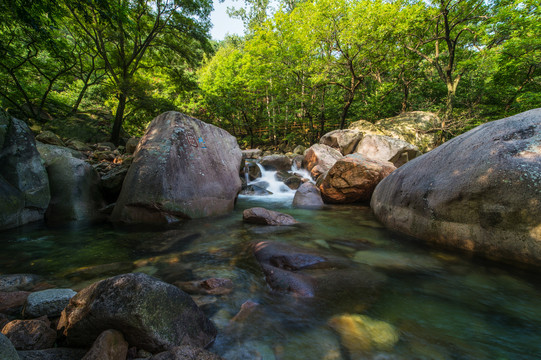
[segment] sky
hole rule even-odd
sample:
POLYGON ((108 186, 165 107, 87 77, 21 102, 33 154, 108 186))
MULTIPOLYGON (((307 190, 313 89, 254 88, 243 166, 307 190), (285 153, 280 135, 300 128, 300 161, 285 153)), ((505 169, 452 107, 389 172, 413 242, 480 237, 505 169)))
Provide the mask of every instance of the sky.
POLYGON ((214 2, 214 10, 211 14, 211 20, 213 27, 211 30, 211 35, 212 39, 217 40, 223 40, 226 34, 233 34, 242 35, 244 28, 242 21, 237 19, 232 19, 226 14, 227 7, 239 7, 245 4, 241 1, 225 0, 222 4, 216 0, 214 2))

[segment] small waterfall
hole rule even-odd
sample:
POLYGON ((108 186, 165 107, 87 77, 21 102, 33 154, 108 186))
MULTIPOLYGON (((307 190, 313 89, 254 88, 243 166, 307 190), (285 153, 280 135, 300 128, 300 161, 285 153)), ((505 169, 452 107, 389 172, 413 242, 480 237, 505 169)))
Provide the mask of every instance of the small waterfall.
POLYGON ((277 171, 267 170, 260 164, 256 163, 259 168, 262 176, 248 183, 248 185, 254 185, 262 187, 269 191, 273 193, 274 196, 293 197, 296 191, 291 189, 282 182, 276 179, 275 174, 276 176, 277 171))
POLYGON ((247 164, 247 162, 244 166, 244 172, 246 183, 247 185, 250 182, 249 177, 249 168, 247 164))

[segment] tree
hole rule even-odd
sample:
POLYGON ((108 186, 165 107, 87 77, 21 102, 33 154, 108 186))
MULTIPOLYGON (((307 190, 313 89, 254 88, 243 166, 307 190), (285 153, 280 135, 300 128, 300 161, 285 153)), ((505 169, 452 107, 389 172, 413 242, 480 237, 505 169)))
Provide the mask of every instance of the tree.
POLYGON ((157 39, 168 34, 181 38, 186 35, 203 43, 208 42, 208 18, 213 4, 208 0, 157 0, 153 1, 141 0, 117 0, 109 2, 96 0, 81 0, 73 2, 66 0, 65 4, 78 25, 93 44, 95 50, 103 61, 108 76, 116 89, 117 104, 111 138, 111 142, 118 143, 127 101, 130 95, 136 74, 141 68, 150 49, 158 45, 157 39))
POLYGON ((402 25, 397 27, 397 31, 404 33, 403 39, 405 47, 432 65, 435 69, 441 81, 445 84, 447 91, 444 119, 441 129, 445 129, 445 121, 451 120, 458 84, 465 73, 471 66, 470 59, 482 52, 483 48, 479 43, 481 23, 488 20, 488 9, 485 0, 433 0, 429 3, 419 2, 411 6, 407 6, 401 14, 406 15, 399 20, 402 25))

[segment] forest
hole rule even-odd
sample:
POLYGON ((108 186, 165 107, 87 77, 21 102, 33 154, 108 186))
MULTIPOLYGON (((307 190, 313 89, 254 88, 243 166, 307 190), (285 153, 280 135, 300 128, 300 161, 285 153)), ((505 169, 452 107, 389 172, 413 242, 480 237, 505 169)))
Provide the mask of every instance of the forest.
POLYGON ((230 36, 222 41, 213 41, 209 35, 212 0, 57 0, 5 0, 0 3, 0 103, 10 114, 27 122, 34 131, 49 129, 64 137, 79 136, 88 141, 97 141, 100 135, 117 144, 132 136, 141 136, 149 122, 163 111, 177 110, 223 128, 236 136, 241 147, 306 145, 314 142, 326 132, 347 127, 350 122, 362 119, 372 122, 408 111, 422 110, 438 113, 442 124, 434 129, 443 141, 482 123, 538 107, 541 102, 541 13, 538 0, 420 0, 243 0, 229 13, 245 22, 244 36, 230 36))

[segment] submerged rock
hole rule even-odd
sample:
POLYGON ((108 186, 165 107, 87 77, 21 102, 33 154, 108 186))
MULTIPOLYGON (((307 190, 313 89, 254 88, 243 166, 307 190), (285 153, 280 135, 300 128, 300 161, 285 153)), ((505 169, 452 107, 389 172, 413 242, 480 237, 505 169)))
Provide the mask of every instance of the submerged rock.
POLYGON ((244 222, 255 224, 264 225, 280 226, 289 225, 293 225, 299 223, 290 215, 258 207, 243 210, 243 218, 244 222))
POLYGON ((100 333, 109 329, 115 329, 123 333, 129 344, 153 352, 165 351, 175 346, 190 345, 205 347, 214 341, 216 330, 214 326, 205 316, 188 294, 173 286, 141 273, 131 273, 117 276, 97 282, 82 290, 72 298, 64 311, 58 324, 58 329, 65 337, 69 346, 90 346, 100 333))
POLYGON ((343 314, 330 319, 328 323, 340 336, 342 345, 348 350, 353 359, 375 350, 391 350, 399 339, 399 333, 392 325, 385 322, 373 319, 365 315, 347 314, 343 314))
POLYGON ((353 154, 345 157, 337 161, 331 169, 325 175, 319 186, 324 201, 328 203, 343 203, 366 202, 370 201, 372 194, 378 183, 396 169, 392 163, 368 158, 360 154, 353 154))
POLYGON ((225 214, 233 210, 235 200, 241 188, 239 173, 242 155, 235 138, 224 130, 177 112, 166 112, 153 120, 140 142, 132 164, 127 174, 119 197, 111 218, 114 222, 135 223, 168 223, 187 218, 195 218, 225 214))
POLYGON ((487 123, 455 138, 426 154, 402 166, 379 184, 373 195, 371 205, 376 217, 389 228, 427 241, 470 251, 494 259, 541 266, 541 203, 540 199, 541 177, 541 109, 535 109, 504 119, 487 123))
POLYGON ((225 360, 219 356, 204 349, 191 346, 181 346, 179 347, 175 347, 169 350, 155 355, 150 358, 150 360, 225 360))

